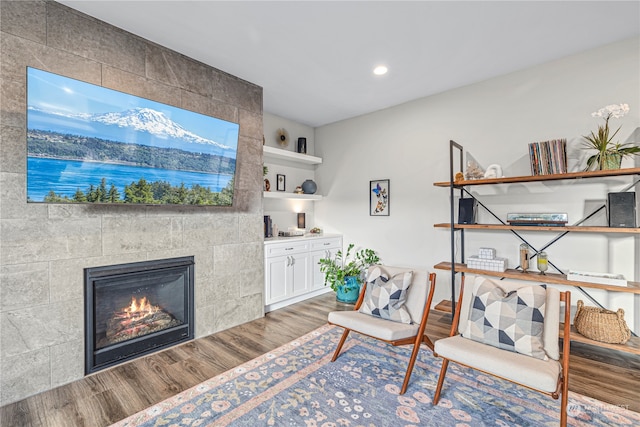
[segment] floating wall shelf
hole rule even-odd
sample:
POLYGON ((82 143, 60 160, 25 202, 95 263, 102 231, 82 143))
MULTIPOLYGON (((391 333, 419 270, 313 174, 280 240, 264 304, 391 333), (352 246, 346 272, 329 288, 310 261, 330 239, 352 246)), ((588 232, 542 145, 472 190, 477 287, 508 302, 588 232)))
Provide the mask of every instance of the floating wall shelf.
POLYGON ((286 160, 305 164, 316 165, 322 163, 322 158, 316 157, 311 155, 303 154, 267 146, 263 146, 263 153, 264 159, 275 159, 286 160))

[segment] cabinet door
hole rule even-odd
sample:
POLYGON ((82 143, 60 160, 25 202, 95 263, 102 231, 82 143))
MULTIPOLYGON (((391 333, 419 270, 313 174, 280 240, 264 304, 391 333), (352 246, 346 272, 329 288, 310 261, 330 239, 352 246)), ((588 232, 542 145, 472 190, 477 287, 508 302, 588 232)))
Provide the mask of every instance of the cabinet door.
POLYGON ((288 284, 291 280, 289 271, 290 267, 290 256, 280 256, 265 259, 265 303, 268 304, 285 299, 288 295, 288 284))
POLYGON ((309 285, 310 273, 309 271, 310 257, 308 253, 302 253, 298 254, 290 255, 291 263, 290 267, 291 287, 291 295, 298 295, 309 291, 309 285))

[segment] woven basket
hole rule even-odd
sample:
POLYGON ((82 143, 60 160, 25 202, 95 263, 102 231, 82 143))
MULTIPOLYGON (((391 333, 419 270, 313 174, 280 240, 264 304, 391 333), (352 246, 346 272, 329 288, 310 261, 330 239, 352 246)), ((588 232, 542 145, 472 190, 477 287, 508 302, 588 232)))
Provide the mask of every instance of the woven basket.
POLYGON ((600 342, 618 344, 624 344, 631 338, 631 332, 624 319, 624 311, 621 307, 616 312, 596 307, 584 306, 583 301, 578 299, 577 304, 577 311, 574 320, 574 325, 579 333, 588 338, 600 342))

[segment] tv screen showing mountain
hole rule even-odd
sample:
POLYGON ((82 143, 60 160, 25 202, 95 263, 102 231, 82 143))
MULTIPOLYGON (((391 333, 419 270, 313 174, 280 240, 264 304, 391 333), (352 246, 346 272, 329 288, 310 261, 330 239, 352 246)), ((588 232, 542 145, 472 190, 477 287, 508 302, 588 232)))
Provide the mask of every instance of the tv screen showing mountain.
POLYGON ((68 203, 164 204, 232 206, 233 200, 239 128, 238 124, 160 103, 29 67, 27 73, 27 202, 68 203))

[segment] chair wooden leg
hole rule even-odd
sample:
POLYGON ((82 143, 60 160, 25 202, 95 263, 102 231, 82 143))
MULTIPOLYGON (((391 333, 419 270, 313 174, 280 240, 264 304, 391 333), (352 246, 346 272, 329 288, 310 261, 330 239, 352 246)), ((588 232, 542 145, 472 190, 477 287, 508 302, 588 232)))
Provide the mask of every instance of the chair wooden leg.
POLYGON ((566 375, 563 379, 562 389, 561 404, 560 411, 561 409, 560 420, 560 427, 567 427, 567 416, 568 394, 568 379, 566 375))
POLYGON ((448 359, 443 359, 440 373, 436 389, 434 394, 433 403, 435 405, 437 405, 439 400, 441 391, 446 373, 449 361, 448 359))
POLYGON ((422 337, 417 336, 415 341, 407 370, 406 372, 404 381, 401 389, 400 394, 401 395, 405 393, 408 386, 409 381, 420 349, 420 345, 422 341, 422 337))
POLYGON ((337 359, 346 339, 349 334, 350 330, 345 328, 345 329, 339 342, 333 356, 331 360, 331 362, 333 362, 337 359))

